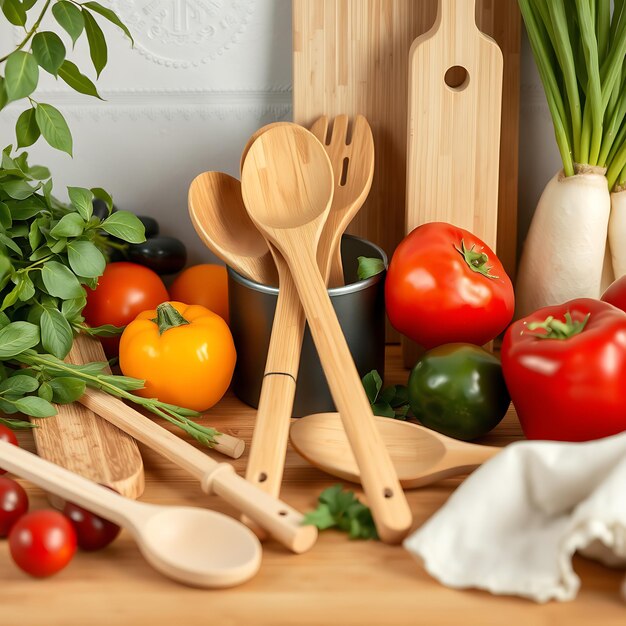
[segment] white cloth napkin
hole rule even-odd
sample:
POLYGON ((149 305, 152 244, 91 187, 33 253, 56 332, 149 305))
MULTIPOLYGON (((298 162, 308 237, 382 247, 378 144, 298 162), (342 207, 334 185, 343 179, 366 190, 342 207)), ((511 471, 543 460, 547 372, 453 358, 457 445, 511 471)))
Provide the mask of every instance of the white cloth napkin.
MULTIPOLYGON (((431 575, 447 586, 458 588, 481 588, 496 594, 513 594, 544 602, 554 599, 563 601, 575 598, 581 583, 572 566, 572 556, 577 550, 612 567, 626 567, 626 433, 588 443, 532 442, 525 441, 512 444, 469 476, 442 508, 404 542, 405 548, 421 561, 431 575)), ((621 592, 626 596, 626 580, 621 592)))

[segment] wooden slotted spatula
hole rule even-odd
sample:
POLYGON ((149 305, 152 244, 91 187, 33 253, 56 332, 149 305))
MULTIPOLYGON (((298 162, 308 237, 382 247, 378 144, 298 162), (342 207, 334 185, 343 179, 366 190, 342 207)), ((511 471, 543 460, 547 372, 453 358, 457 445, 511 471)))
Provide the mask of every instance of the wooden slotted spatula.
MULTIPOLYGON (((137 498, 144 492, 144 475, 142 459, 134 439, 77 402, 57 406, 58 415, 35 421, 38 427, 33 430, 36 447, 39 456, 98 483, 111 487, 126 497, 137 498)), ((103 349, 98 339, 81 334, 75 338, 73 347, 66 360, 73 364, 82 364, 86 362, 82 354, 86 351, 94 358, 90 360, 106 361, 103 349)), ((60 503, 54 499, 55 506, 60 503)))
MULTIPOLYGON (((475 0, 439 0, 437 17, 432 28, 413 42, 409 58, 409 87, 406 210, 406 233, 425 222, 444 221, 471 231, 494 250, 496 242, 500 129, 501 115, 503 59, 498 44, 478 30, 475 19, 475 0)), ((414 362, 405 349, 405 365, 412 366, 414 362)))

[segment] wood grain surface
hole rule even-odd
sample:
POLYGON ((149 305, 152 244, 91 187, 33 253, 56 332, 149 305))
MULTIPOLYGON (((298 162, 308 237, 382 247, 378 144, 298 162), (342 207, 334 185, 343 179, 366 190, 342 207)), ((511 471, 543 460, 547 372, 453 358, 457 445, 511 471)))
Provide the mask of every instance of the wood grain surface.
MULTIPOLYGON (((248 583, 228 591, 205 591, 190 589, 164 579, 146 564, 126 531, 104 552, 94 554, 80 553, 66 570, 46 581, 31 580, 11 563, 6 542, 0 542, 0 584, 2 591, 1 626, 29 625, 46 626, 107 626, 116 625, 155 626, 176 624, 234 626, 244 624, 279 626, 309 625, 376 626, 416 625, 481 626, 523 625, 528 626, 586 626, 595 623, 605 626, 624 626, 626 606, 618 597, 622 573, 576 556, 575 568, 583 583, 577 600, 569 603, 551 603, 541 606, 517 598, 492 596, 484 592, 452 590, 440 585, 400 547, 374 542, 349 541, 344 534, 325 530, 310 553, 295 556, 275 542, 266 542, 260 573, 248 583)), ((214 508, 237 516, 236 512, 215 497, 204 496, 195 480, 183 471, 141 445, 146 469, 146 490, 142 500, 159 504, 173 503, 214 508)), ((338 481, 309 465, 289 449, 282 495, 287 502, 303 510, 314 508, 318 493, 338 481)), ((202 422, 250 441, 256 411, 229 395, 206 415, 202 422)), ((461 480, 457 478, 407 493, 416 528, 431 516, 446 500, 461 480)), ((520 430, 513 411, 483 443, 502 445, 520 437, 520 430)), ((387 384, 406 383, 407 373, 401 366, 399 346, 391 346, 388 354, 387 384)), ((26 484, 33 510, 46 506, 45 495, 38 489, 26 484)), ((22 446, 34 449, 30 433, 19 433, 22 446)), ((245 470, 246 454, 233 464, 240 474, 245 470)))
MULTIPOLYGON (((36 421, 38 428, 33 430, 38 454, 47 459, 98 483, 106 485, 131 498, 140 496, 144 488, 144 477, 142 460, 136 443, 132 438, 75 401, 68 405, 57 405, 58 412, 56 416, 36 421)), ((107 361, 101 344, 96 338, 81 335, 75 339, 74 347, 68 356, 68 362, 76 364, 86 362, 81 356, 80 350, 84 349, 89 356, 89 361, 107 361)))
MULTIPOLYGON (((380 245, 390 255, 405 233, 405 203, 409 50, 414 40, 429 29, 435 21, 437 2, 432 0, 293 0, 294 121, 309 126, 319 115, 364 114, 372 126, 376 153, 376 167, 372 189, 365 205, 355 220, 349 232, 365 237, 380 245)), ((476 18, 479 29, 494 38, 502 50, 504 61, 503 105, 500 150, 500 173, 497 251, 510 275, 514 274, 516 255, 517 192, 520 47, 520 17, 516 0, 477 0, 476 18)))

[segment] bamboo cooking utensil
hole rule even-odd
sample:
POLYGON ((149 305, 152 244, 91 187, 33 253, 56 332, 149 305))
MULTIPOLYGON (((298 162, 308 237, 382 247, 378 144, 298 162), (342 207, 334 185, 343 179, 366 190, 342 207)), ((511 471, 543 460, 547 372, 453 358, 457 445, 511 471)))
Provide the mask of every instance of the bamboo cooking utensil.
MULTIPOLYGON (((123 495, 132 498, 138 498, 144 491, 144 472, 142 459, 136 443, 132 438, 91 411, 77 402, 68 404, 57 405, 57 415, 49 418, 35 420, 38 427, 33 429, 34 440, 39 456, 79 474, 97 483, 107 485, 123 495)), ((100 343, 97 339, 79 335, 74 340, 73 346, 67 358, 68 363, 83 364, 92 361, 107 362, 100 343), (86 343, 91 343, 99 349, 94 358, 88 358, 81 354, 80 346, 86 343)), ((54 506, 62 506, 58 500, 52 500, 54 506)))
POLYGON ((258 571, 261 561, 261 546, 254 534, 242 524, 220 513, 200 508, 151 505, 130 500, 84 478, 4 441, 0 441, 0 459, 2 467, 21 477, 62 498, 75 503, 98 515, 126 528, 133 536, 146 560, 157 570, 166 576, 190 586, 217 588, 233 586, 249 579, 258 571))
MULTIPOLYGON (((304 315, 291 274, 280 252, 270 243, 279 274, 279 292, 255 425, 246 472, 246 478, 274 496, 279 496, 288 442, 289 425, 293 407, 304 329, 304 315)), ((340 240, 345 229, 359 209, 371 185, 374 163, 374 148, 371 132, 367 121, 359 115, 348 138, 348 116, 335 118, 330 139, 327 143, 328 119, 324 116, 314 124, 313 131, 324 145, 337 176, 329 215, 322 231, 317 256, 318 264, 327 282, 334 269, 339 284, 343 284, 343 272, 340 255, 340 240)), ((256 139, 271 128, 289 126, 289 123, 280 122, 260 128, 250 139, 244 150, 241 160, 242 168, 250 148, 256 139)))
MULTIPOLYGON (((433 27, 414 41, 409 55, 409 87, 406 210, 406 233, 425 222, 444 221, 469 230, 495 250, 498 220, 498 186, 503 57, 498 45, 478 29, 475 18, 475 0, 439 0, 437 16, 433 27)), ((416 354, 415 349, 405 350, 405 365, 413 366, 416 354)))
POLYGON ((281 127, 269 130, 260 136, 251 147, 244 164, 242 179, 242 192, 247 211, 258 228, 279 250, 289 267, 309 323, 335 403, 339 410, 363 478, 363 483, 379 534, 384 541, 397 542, 409 531, 412 520, 411 513, 386 450, 379 445, 371 409, 327 293, 316 259, 319 238, 332 201, 334 184, 331 164, 323 147, 311 132, 295 126, 281 127))
MULTIPOLYGON (((465 473, 474 469, 500 452, 500 448, 480 445, 459 441, 412 423, 385 418, 375 417, 376 427, 396 469, 401 485, 405 488, 414 488, 434 483, 444 478, 465 473)), ((357 483, 361 480, 358 468, 342 425, 340 416, 336 413, 323 413, 300 418, 291 426, 290 441, 296 452, 316 467, 334 476, 357 483)))

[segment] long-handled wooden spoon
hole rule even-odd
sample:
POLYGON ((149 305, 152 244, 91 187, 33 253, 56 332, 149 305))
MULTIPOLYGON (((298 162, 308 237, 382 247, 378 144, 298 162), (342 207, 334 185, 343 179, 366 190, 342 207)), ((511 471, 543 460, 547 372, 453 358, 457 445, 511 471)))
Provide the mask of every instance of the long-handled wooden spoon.
POLYGON ((261 546, 255 535, 242 524, 223 514, 205 509, 188 507, 157 506, 130 500, 59 466, 4 441, 0 441, 0 463, 3 468, 32 482, 66 500, 71 501, 129 530, 146 560, 159 572, 175 580, 193 586, 218 588, 232 586, 248 580, 258 571, 261 561, 261 546))
MULTIPOLYGON (((291 274, 280 252, 270 243, 279 275, 280 288, 267 359, 264 378, 246 472, 247 479, 258 484, 265 491, 277 497, 280 492, 288 441, 289 425, 293 407, 304 329, 304 315, 291 274)), ((340 258, 340 242, 342 234, 363 203, 372 182, 374 163, 374 149, 371 130, 364 117, 358 115, 349 142, 347 115, 336 118, 328 143, 328 118, 322 117, 314 125, 314 133, 324 145, 336 173, 335 189, 329 215, 322 231, 317 255, 318 264, 327 283, 334 267, 336 282, 338 272, 342 278, 336 284, 343 284, 343 271, 340 258)), ((242 167, 250 148, 256 139, 269 129, 290 124, 278 122, 259 129, 250 139, 243 152, 241 162, 242 167)))
MULTIPOLYGON (((474 469, 500 452, 501 448, 474 444, 456 440, 418 425, 386 418, 375 417, 376 425, 383 443, 387 448, 398 475, 401 485, 405 488, 421 487, 438 481, 444 478, 465 473, 474 469)), ((352 482, 361 482, 359 470, 338 413, 323 413, 300 418, 291 426, 290 441, 295 451, 316 467, 330 474, 352 482)))
POLYGON ((324 148, 312 133, 295 126, 279 126, 269 130, 258 138, 252 146, 244 164, 242 187, 244 202, 252 220, 266 237, 278 248, 288 265, 295 282, 336 405, 340 413, 361 473, 363 483, 379 534, 385 542, 398 542, 407 534, 412 522, 412 516, 386 449, 380 445, 370 406, 331 303, 318 267, 316 257, 319 238, 330 208, 334 186, 332 168, 324 148))

